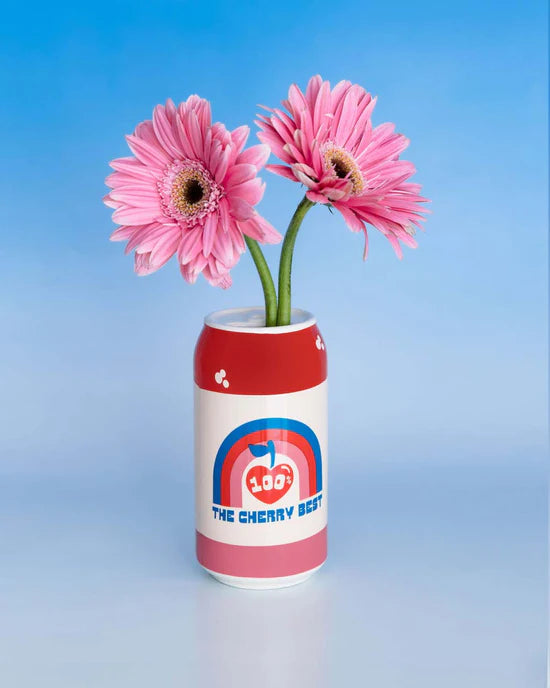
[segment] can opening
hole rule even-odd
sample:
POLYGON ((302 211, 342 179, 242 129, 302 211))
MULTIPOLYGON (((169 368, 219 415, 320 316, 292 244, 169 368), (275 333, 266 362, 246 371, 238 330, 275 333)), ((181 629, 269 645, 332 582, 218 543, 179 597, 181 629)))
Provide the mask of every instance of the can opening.
POLYGON ((241 332, 264 334, 276 334, 301 330, 310 327, 316 323, 316 319, 310 312, 293 307, 291 314, 291 324, 286 326, 265 327, 265 310, 262 306, 230 309, 214 312, 206 316, 204 321, 206 325, 216 329, 241 332))

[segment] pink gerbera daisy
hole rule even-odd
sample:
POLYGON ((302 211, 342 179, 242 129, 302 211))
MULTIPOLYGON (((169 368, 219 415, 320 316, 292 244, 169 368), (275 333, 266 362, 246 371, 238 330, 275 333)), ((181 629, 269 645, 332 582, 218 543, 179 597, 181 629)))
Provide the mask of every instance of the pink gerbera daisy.
POLYGON ((423 219, 421 203, 427 201, 419 195, 421 185, 407 181, 416 172, 413 164, 398 158, 410 141, 402 135, 395 133, 393 124, 387 122, 373 129, 371 116, 376 100, 361 87, 348 81, 341 81, 331 90, 329 82, 316 75, 309 81, 305 95, 295 84, 290 87, 288 98, 283 104, 289 114, 282 110, 266 108, 272 115, 262 116, 257 123, 261 129, 259 137, 285 165, 267 165, 266 169, 307 186, 306 196, 311 201, 331 205, 341 212, 351 230, 365 232, 365 259, 368 251, 367 223, 386 235, 398 256, 402 256, 400 241, 413 248, 417 245, 413 235, 423 219))
POLYGON ((193 283, 201 272, 211 284, 225 288, 231 285, 230 269, 235 265, 245 248, 244 235, 265 243, 278 243, 280 234, 253 209, 263 196, 265 184, 256 176, 269 156, 269 147, 261 144, 243 150, 250 130, 246 125, 229 132, 222 123, 212 124, 209 102, 194 95, 178 106, 168 99, 165 106, 157 105, 152 118, 139 124, 134 133, 126 138, 134 157, 119 158, 109 163, 115 171, 105 181, 111 189, 103 201, 114 209, 113 220, 121 226, 110 236, 113 241, 128 240, 125 252, 135 251, 135 270, 141 276, 158 270, 176 253, 184 279, 193 283))

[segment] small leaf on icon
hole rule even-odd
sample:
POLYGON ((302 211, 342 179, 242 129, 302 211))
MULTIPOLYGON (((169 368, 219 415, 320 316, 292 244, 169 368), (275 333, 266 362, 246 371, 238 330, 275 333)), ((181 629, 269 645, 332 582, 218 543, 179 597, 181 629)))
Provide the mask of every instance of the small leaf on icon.
POLYGON ((273 440, 268 440, 267 445, 259 444, 249 444, 248 446, 252 454, 256 457, 260 457, 270 453, 270 467, 273 468, 275 461, 275 446, 273 440))
POLYGON ((261 444, 249 444, 248 446, 252 454, 256 457, 260 457, 270 453, 270 449, 268 446, 261 444))

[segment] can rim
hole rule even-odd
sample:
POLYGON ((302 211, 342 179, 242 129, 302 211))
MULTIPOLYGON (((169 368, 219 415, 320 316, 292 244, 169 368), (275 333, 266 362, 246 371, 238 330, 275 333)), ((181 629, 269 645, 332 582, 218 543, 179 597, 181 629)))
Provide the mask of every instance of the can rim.
POLYGON ((205 325, 215 329, 234 332, 270 335, 282 334, 306 329, 316 324, 316 317, 308 311, 294 307, 291 312, 291 324, 284 326, 265 327, 265 307, 255 307, 235 308, 215 311, 205 316, 204 321, 205 325))

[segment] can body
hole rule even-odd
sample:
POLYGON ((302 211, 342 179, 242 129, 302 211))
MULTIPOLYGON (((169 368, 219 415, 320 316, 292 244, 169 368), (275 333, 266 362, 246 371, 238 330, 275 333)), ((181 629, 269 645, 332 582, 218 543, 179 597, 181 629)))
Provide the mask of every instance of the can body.
POLYGON ((200 564, 222 582, 240 587, 259 588, 283 587, 305 580, 325 562, 327 550, 327 364, 324 342, 313 317, 304 311, 293 311, 293 323, 288 327, 265 328, 254 324, 264 315, 260 308, 218 312, 207 317, 195 350, 195 498, 197 558, 200 564))

